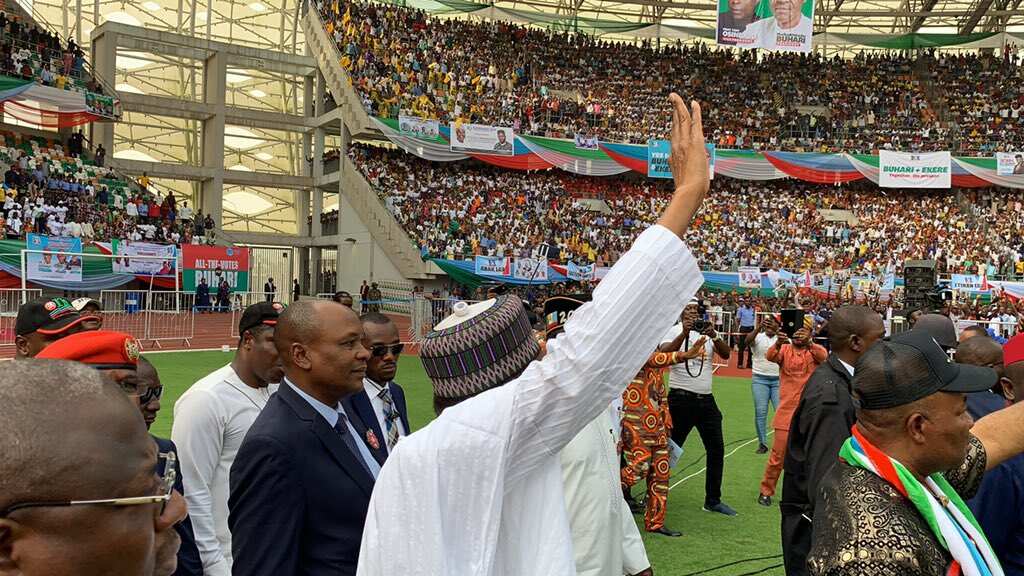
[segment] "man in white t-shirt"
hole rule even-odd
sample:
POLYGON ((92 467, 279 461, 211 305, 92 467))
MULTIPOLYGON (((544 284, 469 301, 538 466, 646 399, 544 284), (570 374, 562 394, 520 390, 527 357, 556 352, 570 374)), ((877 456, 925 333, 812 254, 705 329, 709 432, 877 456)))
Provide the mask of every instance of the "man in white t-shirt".
POLYGON ((724 465, 724 443, 722 431, 722 417, 712 393, 712 359, 715 354, 726 360, 730 357, 730 346, 714 329, 713 324, 701 316, 701 308, 697 300, 693 299, 685 308, 681 318, 681 323, 674 326, 667 332, 660 347, 667 351, 671 342, 684 330, 689 333, 683 345, 686 350, 703 335, 707 336, 705 358, 699 361, 686 361, 671 368, 669 374, 669 408, 673 424, 672 440, 681 447, 693 428, 697 429, 706 452, 706 477, 704 510, 733 516, 737 513, 721 500, 721 488, 724 465))
POLYGON ((759 315, 755 330, 745 336, 752 355, 752 390, 755 412, 755 427, 759 443, 757 454, 764 454, 768 452, 766 423, 769 403, 777 410, 779 402, 779 364, 766 360, 766 354, 769 348, 774 345, 777 340, 778 323, 773 315, 759 315))
POLYGON ((182 395, 175 405, 172 438, 177 446, 184 483, 189 487, 186 497, 205 576, 231 576, 231 536, 228 526, 229 471, 245 435, 270 398, 276 391, 283 375, 274 341, 275 324, 283 306, 279 303, 261 302, 245 309, 239 323, 240 342, 236 356, 232 363, 217 370, 198 381, 182 395))

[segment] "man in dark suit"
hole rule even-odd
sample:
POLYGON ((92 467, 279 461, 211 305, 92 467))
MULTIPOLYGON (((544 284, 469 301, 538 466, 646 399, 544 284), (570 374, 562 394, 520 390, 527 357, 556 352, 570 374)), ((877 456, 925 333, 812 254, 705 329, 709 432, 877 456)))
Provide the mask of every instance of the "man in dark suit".
POLYGON ((276 288, 273 277, 268 279, 264 286, 264 291, 266 302, 273 302, 275 298, 276 294, 276 288))
POLYGON ((408 420, 404 389, 393 380, 397 374, 398 360, 404 347, 400 340, 398 328, 390 318, 378 312, 370 312, 360 318, 363 329, 363 346, 370 351, 363 391, 347 397, 343 402, 346 412, 353 415, 351 422, 381 465, 401 438, 411 432, 408 420))
POLYGON ((362 391, 369 351, 362 344, 363 328, 355 312, 333 301, 313 300, 292 303, 279 318, 275 330, 275 343, 284 367, 285 379, 247 433, 230 471, 229 526, 232 534, 233 576, 355 575, 366 510, 380 466, 351 423, 354 418, 343 408, 343 398, 362 391))

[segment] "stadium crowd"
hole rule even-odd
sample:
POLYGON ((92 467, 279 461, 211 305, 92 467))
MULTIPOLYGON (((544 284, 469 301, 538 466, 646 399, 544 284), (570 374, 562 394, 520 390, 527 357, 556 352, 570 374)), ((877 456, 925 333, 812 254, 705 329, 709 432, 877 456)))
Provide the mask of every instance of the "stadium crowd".
POLYGON ((34 80, 44 85, 62 89, 103 94, 102 86, 87 73, 84 53, 81 47, 70 37, 65 44, 56 33, 45 30, 34 22, 23 20, 19 16, 0 11, 0 72, 7 76, 34 80))
POLYGON ((642 143, 667 129, 665 93, 683 88, 709 106, 704 115, 709 139, 724 147, 864 152, 880 149, 986 151, 1019 143, 1019 123, 1009 122, 1022 104, 1019 79, 1021 67, 1017 53, 1008 49, 1004 57, 922 57, 928 73, 915 72, 920 61, 899 53, 859 54, 853 59, 825 58, 818 54, 770 53, 759 57, 754 51, 736 51, 696 45, 609 42, 584 35, 538 30, 507 23, 434 18, 419 10, 388 4, 319 0, 320 12, 369 114, 392 118, 405 114, 437 119, 509 126, 517 133, 563 137, 581 133, 611 141, 642 143), (938 116, 925 91, 924 81, 931 82, 940 95, 948 92, 949 126, 938 116))
MULTIPOLYGON (((792 182, 753 182, 720 177, 712 182, 714 193, 704 205, 687 237, 698 248, 703 269, 734 270, 741 266, 781 267, 793 271, 811 270, 831 275, 838 270, 867 275, 901 271, 905 259, 937 259, 940 272, 1015 278, 1024 275, 1024 198, 1018 193, 1002 190, 929 191, 881 190, 868 184, 837 187, 792 182), (827 221, 825 209, 842 211, 827 221)), ((557 249, 550 258, 609 265, 617 260, 639 232, 652 224, 668 199, 662 184, 648 179, 628 177, 581 177, 557 171, 524 173, 470 163, 432 163, 404 153, 361 144, 350 149, 350 157, 425 256, 458 259, 479 255, 525 256, 544 241, 557 249)))
POLYGON ((23 140, 7 134, 0 152, 0 167, 3 171, 2 197, 0 201, 0 221, 8 239, 24 239, 27 233, 79 237, 87 241, 109 241, 113 239, 159 243, 201 243, 213 240, 215 224, 210 216, 193 210, 185 200, 179 204, 172 191, 164 195, 152 187, 150 179, 145 175, 136 182, 131 182, 110 169, 97 166, 95 162, 84 160, 79 153, 72 157, 59 145, 49 145, 33 139, 23 140))
MULTIPOLYGON (((230 362, 194 382, 176 401, 170 439, 148 434, 159 410, 164 383, 131 334, 102 330, 103 315, 62 298, 42 298, 21 304, 15 321, 17 358, 0 376, 0 432, 15 448, 0 461, 0 565, 25 576, 173 575, 256 576, 504 573, 654 576, 646 549, 655 539, 683 536, 666 525, 673 452, 696 430, 705 453, 703 510, 730 535, 738 513, 723 500, 725 437, 710 361, 732 357, 731 340, 739 342, 739 364, 751 366, 758 454, 767 454, 768 403, 775 404, 774 435, 756 502, 770 508, 782 470, 780 554, 789 575, 858 576, 865 574, 1003 574, 1024 566, 1020 482, 1024 473, 1024 335, 1000 344, 983 329, 955 333, 953 318, 929 310, 909 317, 912 329, 889 337, 878 308, 819 301, 802 307, 799 294, 777 295, 781 318, 762 315, 747 296, 701 297, 704 280, 686 235, 710 188, 699 109, 675 97, 672 166, 676 187, 655 225, 642 232, 593 293, 544 301, 536 334, 521 299, 505 296, 458 307, 424 338, 417 356, 431 385, 435 419, 414 431, 404 388, 409 363, 398 361, 405 348, 394 320, 375 311, 358 317, 351 297, 277 304, 268 280, 266 301, 247 307, 237 320, 238 350, 230 362), (642 478, 646 495, 640 502, 632 491, 642 478), (724 325, 734 306, 736 332, 724 325), (644 539, 633 515, 643 512, 644 539)), ((999 301, 1000 315, 1020 311, 999 301)), ((706 571, 750 561, 741 558, 706 571)))

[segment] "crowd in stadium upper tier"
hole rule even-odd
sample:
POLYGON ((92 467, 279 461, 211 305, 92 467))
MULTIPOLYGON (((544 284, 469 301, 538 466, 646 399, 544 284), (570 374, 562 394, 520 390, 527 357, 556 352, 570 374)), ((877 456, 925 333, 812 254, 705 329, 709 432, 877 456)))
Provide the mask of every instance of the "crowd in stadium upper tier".
MULTIPOLYGON (((759 183, 718 177, 687 238, 705 269, 726 270, 745 265, 776 266, 792 270, 850 270, 875 273, 890 269, 899 271, 905 259, 936 259, 942 272, 986 273, 989 277, 1024 275, 1024 197, 1020 192, 979 190, 945 191, 879 190, 872 185, 836 187, 784 181, 759 183), (847 212, 822 213, 822 208, 847 212)), ((432 163, 401 152, 369 146, 354 146, 349 154, 372 187, 427 257, 461 258, 479 254, 522 256, 544 241, 558 248, 551 258, 613 264, 640 232, 653 223, 669 197, 665 183, 634 177, 585 178, 558 171, 525 173, 468 163, 432 163), (604 201, 595 205, 584 199, 604 201)))
POLYGON ((390 5, 332 0, 318 0, 320 12, 369 114, 393 118, 402 113, 429 118, 510 126, 518 133, 572 138, 578 132, 607 141, 642 143, 665 134, 668 116, 667 94, 674 89, 705 102, 704 122, 708 139, 728 148, 870 151, 884 148, 911 150, 952 150, 969 153, 1012 147, 1024 141, 1021 129, 1012 121, 1023 105, 1020 58, 1012 48, 1002 55, 960 57, 925 55, 921 62, 897 53, 828 59, 816 54, 762 53, 666 44, 609 42, 582 35, 533 29, 503 22, 484 23, 429 17, 422 11, 390 5), (926 84, 932 85, 939 101, 945 93, 946 103, 936 104, 926 96, 926 84))
POLYGON ((65 44, 57 34, 42 29, 35 23, 21 20, 18 16, 0 12, 0 74, 34 80, 44 85, 62 89, 103 93, 102 86, 93 80, 86 71, 84 53, 81 47, 70 37, 65 44))
MULTIPOLYGON (((108 241, 115 239, 161 243, 196 243, 212 240, 214 224, 213 219, 193 210, 186 200, 179 203, 172 192, 162 195, 151 186, 150 179, 145 175, 134 184, 111 170, 86 161, 79 155, 72 156, 65 153, 64 147, 34 140, 22 141, 14 136, 2 136, 0 143, 0 168, 3 172, 2 196, 0 200, 0 227, 8 239, 23 239, 27 233, 80 237, 85 240, 108 241)), ((69 147, 75 148, 74 139, 69 147)))

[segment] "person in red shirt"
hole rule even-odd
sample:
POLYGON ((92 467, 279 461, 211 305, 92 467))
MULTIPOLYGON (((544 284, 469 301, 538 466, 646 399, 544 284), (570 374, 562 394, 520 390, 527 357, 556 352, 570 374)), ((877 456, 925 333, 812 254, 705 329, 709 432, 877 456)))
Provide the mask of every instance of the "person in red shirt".
POLYGON ((813 343, 811 337, 811 327, 813 322, 810 316, 805 316, 804 327, 794 333, 792 341, 782 332, 778 333, 776 343, 767 350, 766 359, 780 365, 779 394, 779 403, 773 421, 774 437, 770 455, 760 487, 759 505, 770 506, 783 465, 792 416, 798 405, 804 388, 808 380, 817 367, 826 360, 828 353, 823 346, 813 343))

